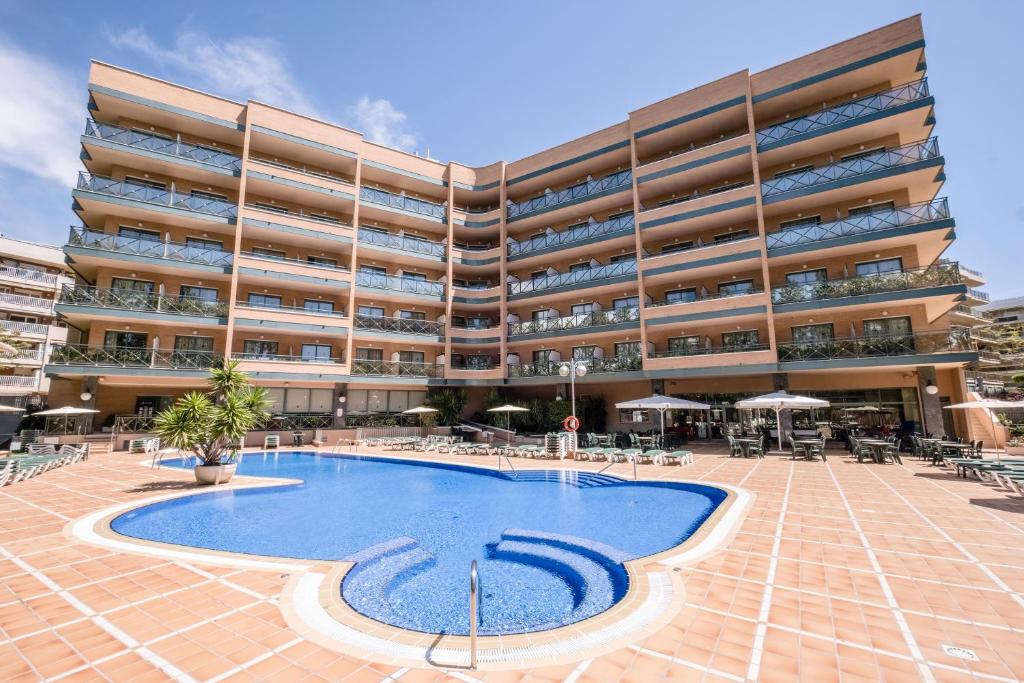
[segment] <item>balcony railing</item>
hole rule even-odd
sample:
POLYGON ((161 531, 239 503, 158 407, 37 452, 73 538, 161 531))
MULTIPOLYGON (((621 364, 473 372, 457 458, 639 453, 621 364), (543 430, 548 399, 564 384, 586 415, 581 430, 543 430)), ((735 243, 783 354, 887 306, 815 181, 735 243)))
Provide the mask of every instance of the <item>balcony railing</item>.
POLYGON ((581 183, 559 191, 547 191, 542 196, 516 203, 509 203, 507 209, 507 217, 511 219, 524 216, 528 214, 562 205, 610 190, 621 188, 631 185, 632 179, 632 170, 626 170, 611 174, 602 178, 581 183))
POLYGON ((550 317, 516 323, 509 323, 509 336, 545 333, 554 331, 587 328, 594 328, 628 322, 639 321, 640 317, 640 308, 621 308, 603 311, 557 317, 550 317))
POLYGON ((292 306, 254 303, 247 301, 236 301, 236 307, 251 310, 259 310, 282 311, 293 313, 322 316, 346 317, 345 312, 336 310, 329 311, 312 308, 308 308, 304 306, 292 306))
POLYGON ((920 224, 950 217, 947 200, 942 198, 932 201, 852 216, 839 220, 829 222, 796 227, 767 235, 767 245, 769 250, 803 244, 820 242, 895 228, 920 224))
POLYGON ((647 304, 646 307, 650 308, 702 301, 731 298, 738 296, 744 296, 764 293, 763 289, 755 287, 748 289, 728 290, 723 292, 713 293, 696 293, 693 298, 678 298, 658 300, 647 304))
POLYGON ((304 220, 322 223, 333 227, 352 228, 351 224, 345 222, 339 218, 321 213, 312 213, 302 207, 297 210, 292 210, 287 207, 268 204, 262 204, 246 203, 245 208, 249 210, 270 212, 281 216, 292 217, 304 220))
POLYGON ((310 413, 308 414, 282 414, 272 415, 262 427, 254 431, 282 431, 328 429, 333 426, 333 417, 329 414, 322 414, 310 413))
POLYGON ((362 229, 358 234, 358 242, 367 244, 436 257, 444 257, 447 247, 443 244, 394 234, 362 229))
POLYGON ((362 201, 423 215, 445 221, 446 211, 445 205, 369 187, 364 186, 360 188, 360 200, 362 201))
POLYGON ((355 315, 355 329, 360 330, 424 336, 444 336, 445 324, 431 321, 368 315, 355 315))
POLYGON ((982 272, 975 269, 964 266, 961 263, 960 267, 960 271, 969 275, 973 276, 977 278, 982 278, 984 277, 982 272))
POLYGON ((0 277, 22 280, 35 284, 50 286, 55 286, 59 283, 61 284, 74 281, 66 276, 41 271, 29 268, 21 268, 13 266, 0 266, 0 277))
POLYGON ((990 350, 979 350, 979 360, 990 363, 997 363, 1001 362, 1001 354, 998 352, 990 350))
POLYGON ((0 354, 0 364, 4 361, 37 362, 42 360, 44 350, 42 346, 34 349, 19 349, 12 353, 8 353, 0 354))
POLYGON ((444 296, 444 283, 362 271, 356 271, 356 284, 360 286, 379 289, 393 290, 408 293, 435 296, 444 296))
POLYGON ((630 214, 605 221, 592 223, 533 238, 522 242, 513 242, 508 245, 508 253, 509 257, 561 247, 598 237, 610 237, 619 235, 631 234, 634 229, 634 216, 630 214))
POLYGON ((38 385, 39 379, 37 376, 4 375, 0 377, 0 387, 17 387, 32 388, 38 385))
POLYGON ((92 347, 85 345, 55 346, 49 362, 53 365, 166 369, 173 370, 201 370, 219 366, 222 362, 222 356, 213 352, 162 350, 128 347, 92 347))
POLYGON ((52 313, 54 301, 51 299, 6 293, 0 293, 0 306, 11 306, 30 309, 47 313, 52 313))
POLYGON ((310 169, 306 166, 287 163, 277 160, 273 160, 257 156, 251 156, 250 159, 254 162, 304 175, 310 176, 333 182, 349 185, 354 183, 350 180, 341 176, 336 176, 324 171, 310 169))
POLYGON ((452 329, 461 330, 484 330, 497 329, 498 324, 489 320, 485 322, 458 324, 454 323, 450 324, 452 329))
POLYGON ((936 158, 940 156, 937 138, 931 138, 927 140, 877 152, 868 155, 770 179, 760 183, 763 197, 769 197, 801 189, 867 174, 936 158))
POLYGON ((955 331, 930 332, 896 336, 873 336, 778 344, 779 362, 845 359, 913 355, 972 351, 974 346, 967 331, 955 331))
POLYGON ((978 308, 972 307, 962 304, 958 304, 954 310, 962 315, 966 315, 977 318, 988 318, 985 312, 978 308))
POLYGON ((59 303, 103 308, 152 312, 207 317, 225 317, 228 313, 228 302, 207 300, 194 297, 154 294, 115 288, 114 289, 83 286, 66 286, 61 291, 58 298, 59 303))
POLYGON ((250 251, 243 251, 239 253, 244 257, 255 259, 281 263, 286 263, 341 272, 346 273, 350 271, 344 265, 320 263, 300 258, 259 253, 255 253, 250 251))
MULTIPOLYGON (((586 365, 589 373, 605 373, 635 371, 642 369, 642 358, 634 354, 584 360, 577 360, 576 363, 586 365)), ((545 363, 513 364, 508 365, 508 373, 510 377, 558 376, 562 362, 547 362, 545 363)))
POLYGON ((233 171, 238 171, 242 168, 240 156, 221 150, 192 143, 181 142, 180 137, 172 139, 161 136, 87 119, 85 131, 86 136, 109 141, 148 151, 164 154, 194 161, 233 171))
POLYGON ((80 172, 76 189, 142 202, 147 204, 172 207, 204 214, 233 219, 237 214, 237 205, 232 202, 199 195, 185 194, 172 190, 168 190, 126 180, 121 180, 80 172))
POLYGON ((751 343, 747 344, 734 344, 722 346, 691 346, 654 352, 649 355, 650 358, 663 358, 697 356, 734 353, 740 353, 769 350, 770 345, 762 343, 751 343))
POLYGON ((344 358, 337 358, 331 357, 327 358, 298 355, 294 355, 265 353, 240 352, 231 354, 232 359, 256 361, 296 363, 321 364, 344 364, 344 358))
POLYGON ((90 230, 82 227, 71 227, 68 245, 124 254, 160 258, 199 264, 226 267, 231 266, 233 259, 233 252, 206 248, 180 243, 130 237, 90 230))
POLYGON ((761 147, 783 141, 812 131, 842 124, 848 121, 867 116, 926 98, 930 95, 926 78, 918 81, 896 87, 807 115, 763 128, 756 133, 757 145, 761 147))
POLYGON ((460 359, 452 358, 451 365, 452 369, 465 370, 490 370, 500 367, 500 359, 492 356, 486 356, 470 355, 460 359))
POLYGON ((353 360, 350 372, 352 375, 373 376, 393 376, 427 378, 443 377, 443 367, 432 363, 426 363, 357 359, 353 360))
POLYGON ((555 275, 548 275, 508 284, 508 294, 521 294, 538 292, 584 282, 591 282, 633 274, 637 273, 637 265, 635 260, 628 260, 606 265, 580 269, 555 275))
POLYGON ((819 300, 823 300, 878 293, 900 291, 939 286, 959 284, 961 280, 956 263, 934 265, 929 267, 836 279, 804 284, 792 284, 772 289, 772 302, 777 305, 819 300))
POLYGON ((6 320, 0 320, 0 328, 17 335, 23 334, 40 335, 44 336, 48 334, 49 326, 44 324, 22 322, 6 320))
POLYGON ((753 181, 742 181, 703 191, 694 190, 690 193, 685 195, 657 202, 655 206, 641 206, 641 211, 648 211, 688 202, 749 187, 753 185, 753 181))
POLYGON ((968 295, 973 298, 987 302, 990 301, 990 296, 988 293, 978 289, 972 288, 968 288, 968 295))

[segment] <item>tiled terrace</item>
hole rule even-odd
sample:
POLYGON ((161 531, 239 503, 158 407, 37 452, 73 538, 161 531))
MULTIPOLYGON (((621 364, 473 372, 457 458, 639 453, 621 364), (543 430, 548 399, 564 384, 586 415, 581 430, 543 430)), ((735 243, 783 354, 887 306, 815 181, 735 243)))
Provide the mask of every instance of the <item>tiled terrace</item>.
MULTIPOLYGON (((681 468, 641 466, 641 476, 688 479, 744 487, 757 495, 739 532, 718 552, 694 566, 677 569, 686 586, 685 606, 666 629, 593 659, 562 666, 516 671, 412 669, 351 658, 306 640, 287 626, 278 602, 289 575, 110 552, 69 538, 64 529, 68 522, 111 505, 191 487, 191 473, 138 466, 139 456, 103 455, 0 490, 0 680, 366 681, 376 683, 435 681, 840 681, 1014 681, 1024 678, 1024 500, 978 482, 959 479, 943 470, 904 459, 904 466, 860 464, 835 452, 826 464, 771 457, 759 461, 726 458, 719 449, 702 448, 694 465, 681 468), (979 661, 954 658, 942 645, 971 649, 979 661)), ((493 466, 494 457, 433 457, 493 466)), ((563 467, 573 464, 516 460, 517 467, 563 467)), ((597 469, 601 464, 578 463, 580 469, 597 469)), ((627 464, 612 469, 626 475, 627 464)))

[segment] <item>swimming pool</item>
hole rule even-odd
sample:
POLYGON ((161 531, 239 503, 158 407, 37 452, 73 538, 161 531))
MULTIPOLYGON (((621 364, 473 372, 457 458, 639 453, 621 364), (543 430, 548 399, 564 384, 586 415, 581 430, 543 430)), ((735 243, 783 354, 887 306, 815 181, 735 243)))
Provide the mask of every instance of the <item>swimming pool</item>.
MULTIPOLYGON (((355 561, 342 584, 342 597, 356 612, 397 627, 432 633, 464 634, 468 632, 468 572, 472 559, 480 563, 480 634, 510 634, 550 629, 594 616, 616 603, 629 589, 625 561, 667 550, 686 540, 727 497, 724 489, 687 483, 630 482, 604 475, 552 470, 511 473, 445 464, 359 456, 284 451, 245 455, 238 467, 238 474, 299 479, 301 484, 198 494, 155 503, 120 515, 110 523, 114 532, 135 538, 215 550, 285 558, 355 561)), ((166 464, 185 468, 189 464, 177 461, 166 464)))

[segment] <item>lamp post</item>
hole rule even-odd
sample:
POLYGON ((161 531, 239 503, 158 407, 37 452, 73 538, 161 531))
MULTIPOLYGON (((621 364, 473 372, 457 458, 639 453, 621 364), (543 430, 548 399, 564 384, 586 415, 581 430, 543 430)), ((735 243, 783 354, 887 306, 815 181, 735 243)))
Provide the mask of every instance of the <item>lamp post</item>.
POLYGON ((571 414, 576 417, 575 392, 575 379, 577 376, 582 377, 586 375, 587 371, 587 367, 583 362, 578 362, 574 360, 560 363, 559 374, 562 377, 570 377, 571 403, 571 414))

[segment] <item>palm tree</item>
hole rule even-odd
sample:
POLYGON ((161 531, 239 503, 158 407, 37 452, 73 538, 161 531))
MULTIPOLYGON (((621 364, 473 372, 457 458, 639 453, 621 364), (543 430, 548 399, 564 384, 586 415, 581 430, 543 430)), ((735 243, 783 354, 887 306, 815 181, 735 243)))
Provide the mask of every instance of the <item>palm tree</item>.
POLYGON ((461 387, 446 387, 440 389, 426 400, 426 404, 438 411, 437 416, 439 424, 446 426, 454 426, 459 420, 468 401, 466 391, 461 387))

